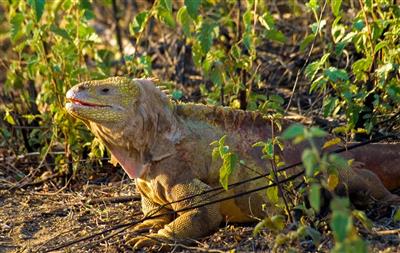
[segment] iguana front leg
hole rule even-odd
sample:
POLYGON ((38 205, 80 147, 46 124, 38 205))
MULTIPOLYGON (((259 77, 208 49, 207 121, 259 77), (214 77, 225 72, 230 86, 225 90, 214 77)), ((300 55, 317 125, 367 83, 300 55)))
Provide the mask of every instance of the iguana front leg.
POLYGON ((148 198, 146 196, 142 195, 141 200, 142 211, 144 215, 144 217, 149 216, 159 216, 160 217, 147 219, 133 228, 133 231, 136 231, 146 229, 157 231, 172 221, 172 214, 168 212, 170 212, 170 210, 155 203, 148 198))
MULTIPOLYGON (((135 238, 130 241, 130 245, 134 243, 134 248, 138 248, 152 245, 160 241, 169 241, 167 242, 181 241, 192 238, 198 238, 204 236, 217 229, 222 220, 222 216, 219 209, 219 204, 214 204, 180 212, 178 211, 184 208, 208 202, 209 200, 204 194, 181 202, 173 203, 171 207, 173 211, 177 211, 177 218, 165 226, 156 233, 152 233, 146 236, 140 236, 135 238)), ((189 183, 177 184, 172 187, 167 197, 171 202, 179 200, 191 195, 197 194, 211 188, 196 178, 189 183)))

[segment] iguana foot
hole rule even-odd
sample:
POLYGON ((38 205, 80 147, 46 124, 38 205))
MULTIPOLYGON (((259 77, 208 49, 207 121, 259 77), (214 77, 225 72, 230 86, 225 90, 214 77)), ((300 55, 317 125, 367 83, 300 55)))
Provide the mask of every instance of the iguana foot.
POLYGON ((172 243, 169 239, 161 235, 155 233, 151 233, 145 236, 139 236, 129 239, 126 243, 134 249, 136 250, 145 247, 151 247, 157 245, 163 246, 163 244, 168 243, 172 243))
POLYGON ((156 232, 162 228, 163 228, 166 223, 164 218, 156 218, 156 219, 152 219, 146 220, 141 223, 134 226, 132 230, 129 230, 135 232, 140 230, 140 231, 148 229, 150 232, 156 232))
POLYGON ((391 194, 388 194, 385 198, 380 201, 381 203, 389 205, 400 206, 400 196, 395 194, 389 193, 391 194))

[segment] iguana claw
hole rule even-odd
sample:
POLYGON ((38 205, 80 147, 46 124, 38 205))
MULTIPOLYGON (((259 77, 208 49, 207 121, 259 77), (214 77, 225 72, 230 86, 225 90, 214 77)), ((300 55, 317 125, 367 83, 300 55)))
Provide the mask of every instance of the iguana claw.
POLYGON ((129 240, 127 240, 127 244, 136 250, 145 247, 150 247, 156 245, 160 245, 164 243, 169 242, 168 238, 165 237, 161 235, 155 233, 151 233, 145 236, 138 236, 129 240))
POLYGON ((150 220, 146 220, 139 224, 138 224, 134 227, 133 227, 132 231, 137 231, 146 230, 146 229, 151 231, 152 232, 156 232, 162 228, 163 228, 165 223, 163 219, 148 219, 150 220))

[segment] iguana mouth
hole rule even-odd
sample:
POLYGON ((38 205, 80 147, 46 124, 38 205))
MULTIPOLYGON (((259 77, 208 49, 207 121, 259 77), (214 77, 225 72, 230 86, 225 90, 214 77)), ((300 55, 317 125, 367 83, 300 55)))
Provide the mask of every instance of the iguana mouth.
POLYGON ((72 103, 78 105, 90 107, 112 107, 108 105, 94 104, 96 103, 85 102, 77 99, 71 98, 67 99, 72 103))

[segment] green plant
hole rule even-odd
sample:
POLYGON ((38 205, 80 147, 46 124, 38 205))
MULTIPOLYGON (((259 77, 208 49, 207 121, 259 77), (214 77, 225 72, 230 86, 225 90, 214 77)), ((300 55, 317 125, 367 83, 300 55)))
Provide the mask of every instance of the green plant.
POLYGON ((309 64, 305 70, 305 74, 311 82, 309 91, 324 94, 323 104, 322 108, 324 117, 331 116, 337 116, 341 113, 345 114, 346 120, 346 126, 335 130, 350 135, 358 133, 372 134, 375 126, 399 113, 400 91, 400 55, 398 42, 400 31, 400 9, 396 2, 383 0, 371 1, 358 1, 355 16, 351 17, 341 0, 329 0, 331 13, 336 17, 330 20, 329 14, 317 15, 318 10, 323 13, 321 1, 311 0, 307 5, 314 14, 317 23, 311 25, 312 33, 303 42, 303 47, 318 37, 323 41, 328 41, 325 47, 323 56, 309 64))
MULTIPOLYGON (((200 88, 202 93, 210 104, 218 104, 227 105, 238 108, 255 110, 262 101, 269 101, 268 97, 257 94, 252 95, 252 86, 258 81, 260 77, 254 62, 257 56, 257 47, 264 38, 281 43, 286 42, 286 37, 277 29, 274 19, 262 1, 227 1, 207 1, 195 0, 193 1, 185 1, 176 14, 177 23, 181 26, 186 44, 191 46, 195 65, 212 84, 209 90, 204 84, 200 88), (255 29, 259 26, 263 29, 255 29)), ((136 39, 137 45, 142 38, 149 20, 153 17, 170 27, 175 27, 174 14, 172 10, 172 1, 155 1, 151 9, 138 13, 130 26, 130 32, 136 39)), ((276 109, 275 104, 271 103, 271 108, 276 109)), ((276 96, 270 100, 276 102, 276 96)), ((267 104, 264 103, 264 110, 267 104)))
MULTIPOLYGON (((367 252, 365 243, 358 235, 353 223, 353 217, 359 218, 367 224, 368 220, 363 212, 359 211, 355 211, 351 212, 349 199, 337 196, 335 190, 339 182, 338 171, 348 169, 351 161, 347 161, 338 155, 325 153, 321 154, 315 142, 315 138, 321 138, 326 136, 326 132, 316 127, 307 128, 298 124, 293 124, 282 133, 282 138, 288 140, 292 140, 295 145, 306 140, 310 144, 310 148, 304 150, 302 156, 302 160, 305 170, 305 181, 308 191, 308 199, 311 207, 317 214, 320 210, 322 197, 320 194, 322 188, 330 192, 331 195, 334 196, 330 206, 332 213, 330 220, 330 224, 335 240, 335 246, 332 252, 367 252)), ((326 148, 336 143, 327 141, 323 147, 326 148)))
MULTIPOLYGON (((9 33, 13 48, 14 56, 10 61, 4 91, 6 95, 14 91, 19 93, 21 100, 17 107, 12 104, 4 105, 6 111, 15 111, 18 122, 29 125, 33 122, 40 128, 29 131, 29 138, 39 149, 43 160, 54 147, 63 144, 65 153, 54 158, 58 165, 56 169, 64 171, 72 168, 74 172, 78 167, 78 161, 87 153, 85 150, 92 138, 81 122, 71 119, 64 109, 64 97, 67 90, 75 84, 83 80, 99 78, 111 75, 110 69, 105 62, 114 60, 110 57, 112 51, 98 48, 100 41, 93 27, 89 26, 89 21, 94 18, 91 3, 87 1, 52 1, 31 0, 27 1, 12 1, 4 6, 7 11, 7 19, 10 25, 9 33), (39 93, 34 95, 25 89, 27 85, 39 87, 39 93), (84 59, 90 59, 96 67, 89 67, 89 62, 84 59), (32 103, 36 109, 32 110, 32 103)), ((97 146, 95 141, 91 146, 96 157, 104 156, 104 149, 95 150, 97 146)), ((6 117, 8 123, 14 125, 16 120, 12 120, 9 113, 6 117)))

